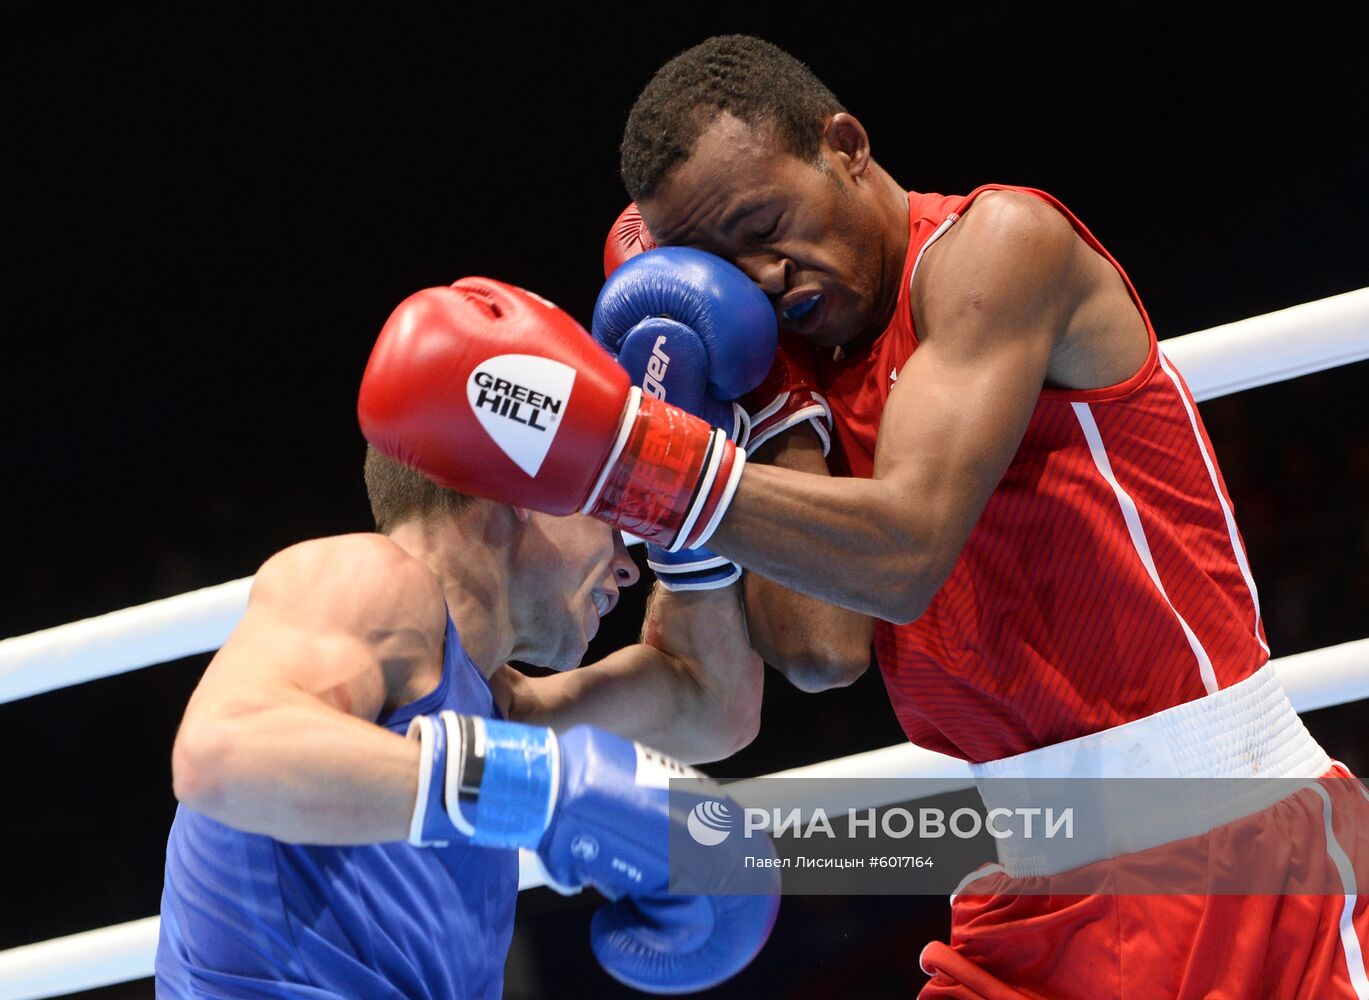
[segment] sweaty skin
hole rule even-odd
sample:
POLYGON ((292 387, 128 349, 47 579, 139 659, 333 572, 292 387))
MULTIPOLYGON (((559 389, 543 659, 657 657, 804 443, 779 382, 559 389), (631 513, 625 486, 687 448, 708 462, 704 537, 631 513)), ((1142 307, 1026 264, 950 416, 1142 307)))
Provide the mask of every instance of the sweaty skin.
MULTIPOLYGON (((896 623, 916 620, 948 576, 990 495, 1016 452, 1043 385, 1087 390, 1117 384, 1140 370, 1149 349, 1147 330, 1116 269, 1086 245, 1063 216, 1037 198, 1013 192, 990 192, 978 198, 959 223, 928 249, 912 285, 910 303, 921 343, 900 371, 882 418, 872 479, 834 478, 749 463, 728 514, 709 544, 716 551, 800 593, 896 623)), ((764 134, 724 114, 704 132, 690 157, 638 205, 656 241, 698 246, 733 261, 773 299, 781 324, 817 346, 855 352, 886 327, 896 302, 908 231, 906 192, 871 158, 868 136, 856 118, 842 112, 827 122, 817 165, 797 159, 764 134)))

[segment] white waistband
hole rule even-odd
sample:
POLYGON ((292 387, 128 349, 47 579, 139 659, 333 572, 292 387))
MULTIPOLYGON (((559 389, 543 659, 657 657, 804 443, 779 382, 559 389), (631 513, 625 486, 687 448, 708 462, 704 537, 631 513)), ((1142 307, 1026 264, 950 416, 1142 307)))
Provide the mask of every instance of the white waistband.
POLYGON ((975 778, 1121 778, 1125 777, 1210 778, 1264 777, 1275 778, 1314 778, 1330 767, 1330 759, 1311 738, 1289 702, 1271 666, 1266 664, 1245 680, 1207 696, 1110 729, 994 761, 969 765, 975 778))
POLYGON ((1208 831, 1271 805, 1290 794, 1288 781, 1212 781, 1174 788, 1183 800, 1157 818, 1146 794, 1130 805, 1124 786, 1114 781, 1082 784, 1041 779, 1210 778, 1314 779, 1327 771, 1332 763, 1293 710, 1271 667, 1267 664, 1245 680, 1207 696, 1113 728, 1004 759, 970 766, 988 810, 1059 807, 1064 798, 1086 803, 1087 827, 1070 839, 1010 838, 997 840, 999 858, 1010 876, 1048 875, 1208 831))

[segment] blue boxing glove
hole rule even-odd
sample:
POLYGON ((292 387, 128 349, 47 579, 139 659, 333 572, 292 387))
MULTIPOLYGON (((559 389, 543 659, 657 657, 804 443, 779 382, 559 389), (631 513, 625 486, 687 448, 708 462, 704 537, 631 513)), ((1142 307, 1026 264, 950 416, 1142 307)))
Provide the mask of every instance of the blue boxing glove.
POLYGON ((651 316, 635 324, 622 339, 616 352, 616 359, 643 391, 704 419, 714 426, 722 428, 735 443, 745 448, 749 421, 746 409, 736 401, 724 401, 715 396, 708 377, 711 365, 708 349, 695 331, 686 324, 665 316, 651 316))
MULTIPOLYGON (((614 356, 642 390, 723 428, 739 446, 745 447, 748 423, 744 408, 734 401, 762 383, 775 357, 777 332, 774 310, 766 295, 741 271, 720 257, 693 248, 665 247, 636 254, 617 267, 608 278, 596 302, 591 333, 614 356)), ((674 590, 711 589, 728 585, 740 577, 739 566, 700 548, 672 553, 650 545, 647 560, 664 587, 674 590)))
POLYGON ((614 901, 597 911, 591 926, 591 946, 606 971, 627 985, 653 993, 682 993, 711 988, 743 969, 765 943, 778 910, 778 869, 744 859, 775 857, 768 838, 724 838, 723 843, 677 855, 677 873, 686 865, 689 885, 708 889, 709 894, 671 895, 669 861, 672 833, 684 833, 692 803, 714 800, 741 812, 717 787, 692 769, 619 736, 587 726, 575 727, 559 737, 549 729, 446 712, 414 719, 408 736, 421 742, 420 781, 409 841, 419 845, 454 843, 536 850, 553 886, 565 892, 591 884, 614 901), (668 778, 689 777, 699 792, 669 794, 668 778))

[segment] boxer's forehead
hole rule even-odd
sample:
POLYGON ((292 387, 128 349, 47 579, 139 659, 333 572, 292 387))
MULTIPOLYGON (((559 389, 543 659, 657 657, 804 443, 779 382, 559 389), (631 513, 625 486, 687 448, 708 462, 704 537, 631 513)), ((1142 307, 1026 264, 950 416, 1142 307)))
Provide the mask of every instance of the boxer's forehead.
POLYGON ((785 150, 764 128, 756 128, 724 113, 702 133, 688 159, 669 175, 656 193, 640 201, 639 208, 651 234, 661 244, 694 246, 717 252, 737 242, 747 224, 793 192, 793 186, 785 183, 795 171, 809 166, 785 150))

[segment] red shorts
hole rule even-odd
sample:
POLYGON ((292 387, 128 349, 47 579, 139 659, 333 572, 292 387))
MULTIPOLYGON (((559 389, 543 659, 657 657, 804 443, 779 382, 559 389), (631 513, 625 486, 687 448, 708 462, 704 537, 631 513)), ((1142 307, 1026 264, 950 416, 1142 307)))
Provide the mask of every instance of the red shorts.
MULTIPOLYGON (((994 864, 953 898, 951 943, 932 942, 922 951, 921 966, 932 977, 921 998, 1035 998, 1097 1000, 1108 998, 1287 998, 1369 1000, 1369 792, 1339 764, 1313 786, 1250 816, 1185 841, 1089 866, 1106 882, 1110 865, 1124 878, 1130 865, 1190 865, 1195 857, 1235 870, 1251 863, 1251 845, 1258 845, 1260 866, 1275 864, 1287 873, 1283 895, 1133 895, 1103 892, 1086 895, 1050 895, 1052 878, 1077 879, 1078 873, 1032 879, 1012 879, 994 864), (1298 893, 1312 884, 1318 894, 1298 893)), ((1233 884, 1219 871, 1217 884, 1233 884)))

